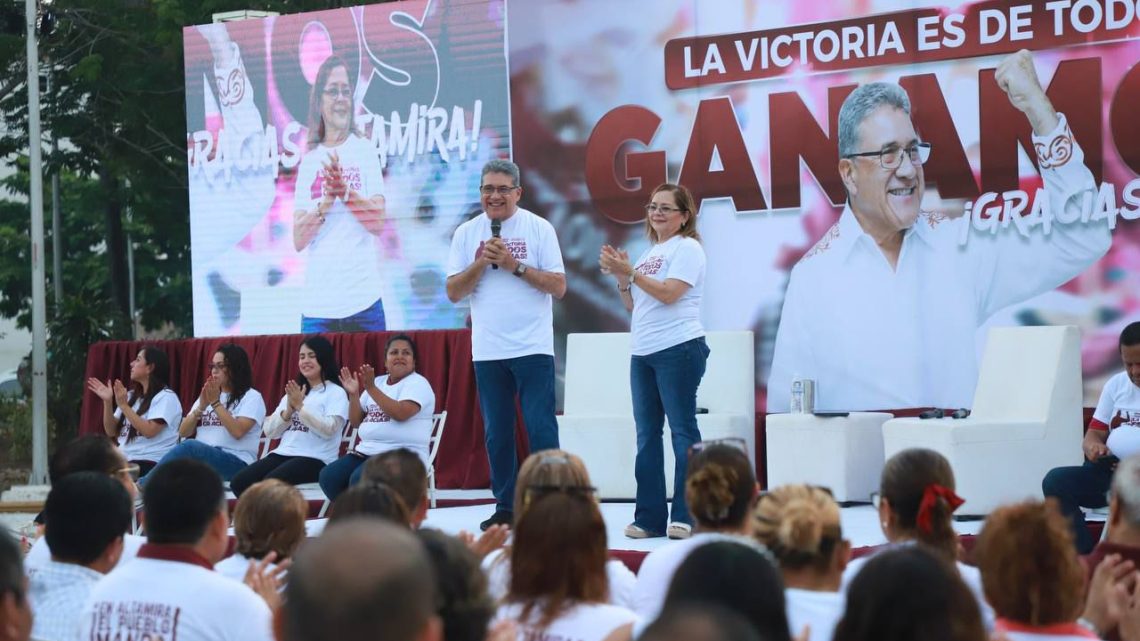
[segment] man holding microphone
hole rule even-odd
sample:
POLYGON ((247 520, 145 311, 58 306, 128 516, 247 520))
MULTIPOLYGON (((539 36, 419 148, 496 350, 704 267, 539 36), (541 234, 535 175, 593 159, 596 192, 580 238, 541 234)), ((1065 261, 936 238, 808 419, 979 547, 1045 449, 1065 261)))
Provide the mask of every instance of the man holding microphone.
POLYGON ((515 444, 515 395, 517 389, 531 452, 558 447, 555 399, 552 296, 561 299, 566 291, 565 270, 555 230, 548 221, 518 206, 522 191, 518 166, 508 160, 492 160, 482 168, 480 191, 482 213, 458 227, 452 239, 446 282, 448 298, 455 303, 470 295, 472 334, 472 353, 496 507, 495 513, 480 525, 483 530, 497 524, 512 524, 513 501, 518 465, 515 444))

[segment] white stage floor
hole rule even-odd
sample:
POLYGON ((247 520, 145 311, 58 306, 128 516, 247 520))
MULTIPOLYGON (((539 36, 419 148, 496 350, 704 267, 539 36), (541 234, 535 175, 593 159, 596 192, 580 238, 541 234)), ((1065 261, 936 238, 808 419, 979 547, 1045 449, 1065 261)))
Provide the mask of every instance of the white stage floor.
MULTIPOLYGON (((634 506, 632 502, 612 503, 601 503, 601 510, 606 523, 608 548, 612 550, 629 550, 649 552, 669 541, 665 538, 635 540, 624 537, 623 528, 633 520, 634 506)), ((486 504, 431 509, 423 525, 454 534, 462 530, 478 534, 479 523, 489 517, 494 511, 494 505, 486 504)), ((851 542, 854 548, 880 545, 887 542, 880 528, 876 510, 870 505, 846 507, 841 510, 841 518, 844 534, 851 542)), ((439 498, 468 500, 490 498, 490 491, 468 491, 444 490, 439 492, 439 498)), ((955 529, 959 534, 976 535, 982 528, 983 520, 955 522, 955 529)), ((308 521, 309 536, 317 536, 324 526, 325 519, 308 521)), ((1103 520, 1103 515, 1089 515, 1090 520, 1103 520)))

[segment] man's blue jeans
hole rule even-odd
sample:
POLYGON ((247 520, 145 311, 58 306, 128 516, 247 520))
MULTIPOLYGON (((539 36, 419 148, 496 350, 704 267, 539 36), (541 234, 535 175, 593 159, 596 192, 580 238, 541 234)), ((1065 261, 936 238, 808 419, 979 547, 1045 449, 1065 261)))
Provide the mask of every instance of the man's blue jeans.
MULTIPOLYGON (((229 481, 233 475, 246 467, 247 463, 236 456, 216 447, 206 444, 194 439, 188 439, 178 444, 164 455, 154 469, 172 460, 183 459, 194 459, 204 462, 216 471, 225 481, 229 481)), ((140 484, 145 484, 147 476, 140 480, 140 484)))
POLYGON ((1090 553, 1096 544, 1088 530, 1081 507, 1094 508, 1102 508, 1108 506, 1107 497, 1115 467, 1116 458, 1095 462, 1085 461, 1082 466, 1061 467, 1050 470, 1042 482, 1042 488, 1044 496, 1056 499, 1062 512, 1070 521, 1078 551, 1081 555, 1090 553))
POLYGON ((630 374, 637 443, 635 474, 637 485, 634 524, 653 534, 664 534, 670 520, 666 498, 663 441, 663 427, 666 416, 669 422, 675 459, 675 472, 671 521, 692 524, 685 498, 685 486, 689 447, 701 439, 696 420, 696 391, 705 372, 709 349, 702 336, 648 355, 631 357, 630 374))
POLYGON ((357 313, 342 319, 331 319, 302 316, 302 323, 301 332, 305 334, 332 332, 386 331, 386 320, 382 300, 378 298, 370 307, 357 313))
POLYGON ((516 409, 515 398, 517 392, 521 407, 531 453, 559 447, 558 430, 555 415, 555 380, 554 359, 552 355, 536 354, 507 359, 473 362, 480 406, 485 428, 485 442, 490 464, 492 490, 496 500, 498 511, 512 512, 518 466, 515 438, 516 409))

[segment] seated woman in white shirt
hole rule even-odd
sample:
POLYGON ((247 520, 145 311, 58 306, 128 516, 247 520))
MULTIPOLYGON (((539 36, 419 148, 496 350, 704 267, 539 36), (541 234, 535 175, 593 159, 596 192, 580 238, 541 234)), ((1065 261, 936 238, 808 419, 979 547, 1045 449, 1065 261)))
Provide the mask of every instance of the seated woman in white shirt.
POLYGON ((355 374, 346 367, 340 370, 340 380, 349 398, 349 420, 352 426, 359 427, 359 441, 352 450, 323 469, 320 474, 320 486, 330 500, 335 500, 340 493, 360 480, 364 463, 369 457, 388 451, 405 448, 416 452, 427 465, 435 404, 435 394, 426 378, 416 372, 417 352, 414 341, 405 334, 395 334, 388 339, 385 346, 385 367, 388 373, 377 377, 372 366, 366 363, 355 374))
POLYGON ((784 582, 788 618, 791 631, 799 636, 806 626, 810 631, 809 641, 830 641, 836 624, 844 609, 844 596, 841 590, 843 572, 850 559, 851 543, 843 538, 839 507, 826 489, 803 485, 785 485, 761 495, 754 513, 753 536, 773 553, 779 563, 784 582))
MULTIPOLYGON (((955 564, 964 581, 976 597, 987 631, 993 628, 993 613, 984 598, 981 576, 977 568, 959 561, 959 540, 952 524, 952 513, 965 501, 954 493, 955 478, 948 460, 936 451, 922 448, 911 448, 897 453, 885 463, 881 476, 879 493, 872 497, 876 504, 883 533, 891 545, 908 545, 921 544, 935 551, 946 561, 955 564)), ((864 556, 849 563, 843 574, 843 587, 850 597, 849 585, 869 558, 864 556)))
POLYGON ((104 382, 92 377, 87 380, 87 387, 103 401, 103 425, 105 433, 117 441, 128 461, 138 465, 141 474, 149 472, 156 464, 177 442, 177 427, 182 419, 182 406, 175 392, 169 388, 169 361, 165 352, 156 347, 150 346, 141 349, 130 365, 130 391, 118 380, 104 382))
POLYGON ((253 484, 265 478, 277 478, 293 485, 316 482, 322 469, 338 457, 343 429, 349 413, 347 396, 340 384, 338 369, 332 344, 323 336, 313 335, 305 338, 299 349, 298 376, 286 384, 285 393, 272 415, 267 417, 262 431, 270 439, 280 438, 280 443, 274 451, 235 474, 230 481, 231 490, 238 496, 253 484))
POLYGON ((299 491, 295 487, 277 479, 267 479, 251 486, 238 500, 233 514, 233 526, 236 548, 233 555, 215 564, 214 569, 221 574, 242 582, 250 565, 262 560, 272 553, 274 565, 291 558, 306 537, 305 523, 308 512, 308 505, 299 491))
MULTIPOLYGON (((974 547, 974 557, 981 572, 985 594, 996 615, 995 631, 1011 641, 1049 640, 1056 641, 1100 638, 1081 615, 1085 605, 1085 572, 1074 545, 1068 522, 1053 503, 1028 501, 1018 504, 1000 507, 989 515, 974 547)), ((1109 621, 1102 619, 1100 633, 1112 638, 1109 621)))
POLYGON ((676 570, 690 553, 699 546, 712 541, 737 538, 747 540, 750 531, 751 509, 758 492, 758 486, 742 439, 701 442, 694 445, 689 460, 685 488, 687 504, 696 525, 696 533, 690 538, 669 543, 654 550, 644 560, 639 571, 634 591, 634 609, 645 621, 651 621, 660 614, 667 590, 676 570))
POLYGON ((252 373, 248 355, 242 347, 231 342, 219 347, 212 357, 210 364, 210 375, 204 384, 196 402, 179 426, 179 436, 185 439, 173 448, 159 461, 159 465, 180 458, 195 458, 211 466, 226 481, 257 458, 260 429, 266 414, 263 397, 252 385, 252 373))
POLYGON ((943 641, 988 641, 976 600, 960 575, 939 551, 925 545, 895 546, 874 555, 865 564, 865 568, 853 579, 848 590, 845 610, 836 627, 833 641, 910 641, 936 639, 943 641))
MULTIPOLYGON (((536 495, 525 490, 529 487, 557 487, 578 488, 586 492, 593 488, 584 462, 578 456, 561 450, 552 449, 533 453, 524 461, 518 473, 513 504, 515 508, 514 517, 516 526, 536 495)), ((500 601, 507 595, 511 582, 511 546, 506 546, 488 553, 482 562, 482 566, 488 577, 488 592, 496 601, 500 601)), ((618 559, 608 560, 605 567, 608 583, 608 603, 633 609, 636 576, 618 559)), ((507 528, 500 525, 493 528, 507 528)))
POLYGON ((578 641, 602 641, 612 632, 637 620, 637 616, 630 610, 609 603, 609 584, 606 571, 607 553, 606 529, 593 489, 570 486, 531 485, 524 490, 527 506, 515 524, 511 561, 511 575, 508 593, 496 616, 499 621, 512 620, 518 625, 518 639, 574 639, 578 641))

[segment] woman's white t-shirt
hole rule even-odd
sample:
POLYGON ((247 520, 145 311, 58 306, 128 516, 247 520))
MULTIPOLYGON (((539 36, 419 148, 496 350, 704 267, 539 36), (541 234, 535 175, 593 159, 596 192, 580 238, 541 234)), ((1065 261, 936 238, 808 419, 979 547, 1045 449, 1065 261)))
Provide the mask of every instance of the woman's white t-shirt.
MULTIPOLYGON (((326 213, 325 220, 305 250, 306 263, 306 285, 302 313, 306 316, 318 318, 345 318, 368 308, 380 298, 383 286, 378 239, 364 227, 342 199, 337 198, 326 213)), ((294 204, 295 210, 314 211, 323 196, 324 173, 323 164, 329 162, 333 153, 337 154, 344 179, 348 187, 366 198, 384 194, 384 180, 378 152, 367 140, 355 135, 350 135, 340 146, 329 147, 322 144, 305 153, 298 168, 294 204)))
POLYGON ((809 641, 831 641, 836 624, 842 616, 845 608, 845 593, 806 590, 794 588, 785 588, 786 609, 790 632, 795 637, 801 634, 805 626, 809 626, 810 630, 809 641))
MULTIPOLYGON (((145 420, 161 420, 165 422, 158 434, 153 437, 146 437, 136 431, 135 437, 128 442, 128 438, 131 425, 122 415, 121 409, 116 408, 114 415, 119 422, 120 429, 118 443, 125 457, 131 461, 158 461, 177 443, 179 426, 183 416, 182 408, 179 398, 170 388, 164 388, 155 395, 146 413, 141 415, 145 420)), ((132 407, 137 413, 142 401, 141 396, 132 403, 132 407)))
POLYGON ((522 605, 512 603, 500 606, 495 618, 496 622, 507 619, 518 621, 517 641, 602 641, 617 628, 638 621, 637 615, 629 609, 609 604, 584 603, 571 606, 546 627, 541 628, 536 625, 543 615, 536 607, 525 622, 519 620, 522 610, 522 605))
POLYGON ((397 401, 411 400, 421 407, 412 417, 404 421, 393 420, 367 392, 362 392, 360 400, 364 416, 359 428, 360 441, 354 449, 367 457, 400 448, 407 448, 417 453, 423 461, 427 464, 435 403, 435 395, 428 380, 414 371, 394 384, 388 384, 388 374, 375 378, 375 385, 383 394, 397 401))
MULTIPOLYGON (((632 611, 634 607, 634 591, 637 578, 629 568, 619 560, 613 559, 607 561, 605 568, 609 585, 609 603, 632 611)), ((488 593, 497 602, 503 601, 508 594, 511 575, 509 552, 509 548, 500 548, 487 555, 482 562, 482 567, 488 580, 488 593)))
POLYGON ((638 260, 634 268, 639 274, 663 281, 674 278, 691 286, 673 304, 665 304, 648 294, 635 283, 632 287, 633 308, 631 326, 631 353, 642 357, 705 335, 705 331, 700 319, 700 305, 704 286, 706 261, 704 251, 700 243, 692 238, 676 235, 664 242, 651 246, 638 260))
MULTIPOLYGON (((290 426, 281 437, 280 443, 273 453, 283 456, 298 456, 318 459, 327 464, 338 459, 342 435, 340 430, 327 438, 300 421, 300 412, 293 412, 290 426)), ((343 426, 349 410, 348 397, 343 388, 331 382, 327 382, 310 390, 303 402, 303 410, 316 416, 325 417, 335 416, 340 418, 343 426)), ((286 394, 280 401, 274 412, 281 413, 287 406, 288 398, 286 394)))
MULTIPOLYGON (((235 439, 225 427, 212 406, 207 406, 199 419, 196 436, 198 442, 218 448, 237 457, 246 463, 251 463, 256 459, 261 428, 266 416, 265 404, 262 395, 256 390, 252 388, 246 391, 234 407, 229 407, 230 392, 220 392, 219 400, 235 418, 251 418, 255 424, 239 439, 235 439)), ((196 411, 201 403, 200 397, 195 403, 191 411, 196 411)))

